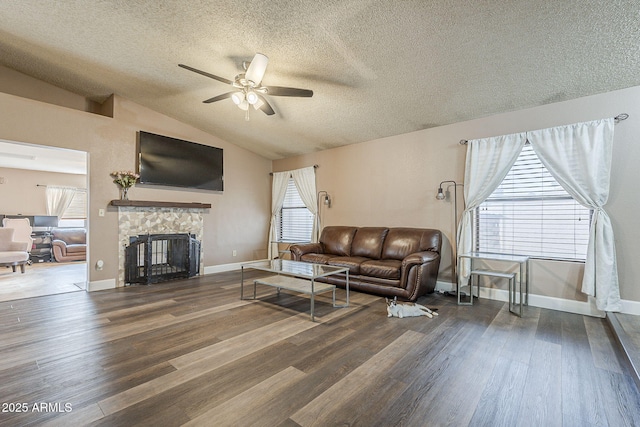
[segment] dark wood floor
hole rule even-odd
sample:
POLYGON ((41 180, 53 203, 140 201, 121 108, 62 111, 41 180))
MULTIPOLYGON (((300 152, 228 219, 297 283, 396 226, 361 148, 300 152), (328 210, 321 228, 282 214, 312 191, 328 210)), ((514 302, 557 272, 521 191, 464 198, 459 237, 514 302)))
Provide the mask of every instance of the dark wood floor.
POLYGON ((0 425, 137 425, 270 426, 397 425, 420 426, 640 426, 640 395, 615 345, 608 325, 605 320, 529 307, 522 319, 510 314, 503 302, 481 300, 472 307, 458 307, 452 297, 432 294, 419 302, 439 310, 436 318, 387 319, 384 299, 353 292, 350 308, 333 309, 325 296, 316 305, 318 323, 309 321, 307 298, 283 293, 277 297, 271 288, 259 287, 260 301, 239 301, 239 272, 230 272, 176 282, 91 293, 72 293, 0 303, 0 425))

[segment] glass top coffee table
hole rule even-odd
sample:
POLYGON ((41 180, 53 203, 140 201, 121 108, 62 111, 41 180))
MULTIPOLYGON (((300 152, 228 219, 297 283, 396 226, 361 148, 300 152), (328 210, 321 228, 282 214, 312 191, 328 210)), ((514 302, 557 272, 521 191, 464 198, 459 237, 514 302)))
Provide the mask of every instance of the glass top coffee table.
POLYGON ((275 287, 279 293, 281 289, 302 293, 310 295, 310 312, 311 320, 314 321, 314 298, 316 294, 332 291, 333 295, 333 308, 349 307, 349 269, 345 267, 336 267, 327 265, 279 259, 275 259, 241 264, 241 299, 244 299, 244 269, 252 269, 274 273, 275 275, 253 280, 253 299, 256 299, 256 285, 260 284, 275 287), (318 282, 316 279, 340 273, 346 273, 346 304, 337 306, 335 295, 336 286, 328 283, 318 282))

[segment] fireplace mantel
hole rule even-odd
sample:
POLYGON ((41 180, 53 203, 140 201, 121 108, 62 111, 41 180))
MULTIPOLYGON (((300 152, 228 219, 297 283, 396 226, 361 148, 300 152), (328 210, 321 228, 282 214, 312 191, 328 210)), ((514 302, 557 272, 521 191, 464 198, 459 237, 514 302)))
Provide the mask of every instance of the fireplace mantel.
POLYGON ((110 203, 111 206, 122 207, 139 207, 180 208, 207 209, 211 208, 211 203, 187 202, 174 202, 152 201, 126 200, 112 200, 110 203))

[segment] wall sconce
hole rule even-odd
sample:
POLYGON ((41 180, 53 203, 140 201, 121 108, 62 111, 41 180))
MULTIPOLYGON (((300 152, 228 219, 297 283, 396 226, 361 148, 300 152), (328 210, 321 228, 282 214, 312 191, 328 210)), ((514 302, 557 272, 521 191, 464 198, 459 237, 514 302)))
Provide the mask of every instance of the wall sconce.
POLYGON ((320 207, 320 202, 321 202, 329 208, 331 207, 331 199, 329 194, 325 191, 319 191, 318 194, 318 207, 320 207), (321 199, 321 194, 325 194, 324 195, 321 199))
MULTIPOLYGON (((452 180, 447 180, 449 181, 442 181, 439 186, 436 197, 437 200, 444 200, 446 197, 443 190, 443 184, 448 183, 449 183, 453 184, 454 188, 454 203, 457 202, 457 186, 463 184, 459 184, 452 180)), ((456 212, 457 214, 457 210, 456 208, 456 212)))

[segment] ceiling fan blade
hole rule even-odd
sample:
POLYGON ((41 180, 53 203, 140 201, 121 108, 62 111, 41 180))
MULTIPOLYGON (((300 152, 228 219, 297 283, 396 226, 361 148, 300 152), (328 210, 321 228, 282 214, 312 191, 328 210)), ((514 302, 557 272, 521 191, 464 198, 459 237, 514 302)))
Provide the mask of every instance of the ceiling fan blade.
POLYGON ((257 85, 260 85, 265 73, 268 62, 268 57, 260 53, 256 53, 256 54, 251 62, 248 67, 245 74, 245 79, 249 80, 253 82, 257 85))
POLYGON ((177 64, 181 67, 188 70, 202 75, 213 79, 227 84, 233 84, 233 82, 232 81, 222 77, 217 76, 201 70, 182 64, 177 64))
POLYGON ((313 90, 295 88, 275 86, 266 87, 268 95, 275 96, 303 97, 313 97, 313 90))
POLYGON ((258 97, 262 103, 258 108, 259 109, 265 113, 265 114, 270 116, 275 114, 275 112, 271 106, 268 102, 263 96, 259 95, 258 96, 258 97))
POLYGON ((225 99, 231 97, 232 94, 236 92, 237 91, 234 91, 226 93, 210 98, 202 102, 205 103, 211 103, 225 99))

